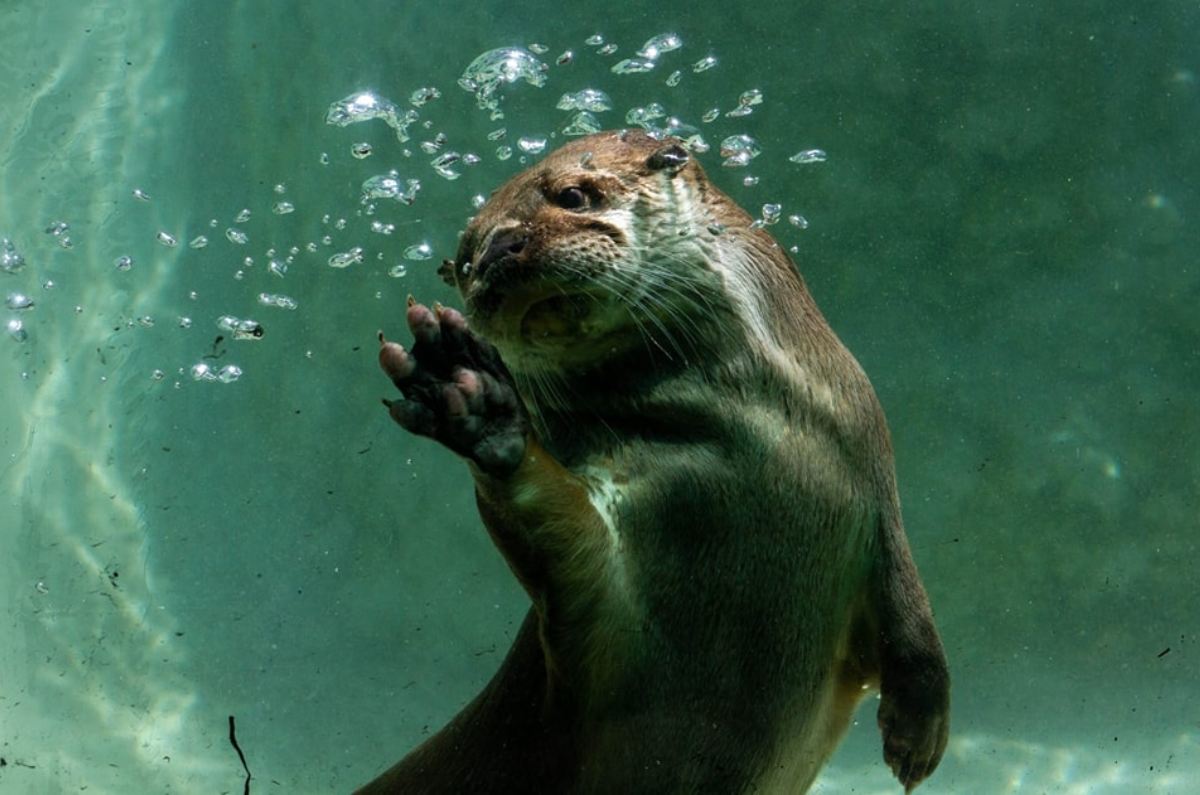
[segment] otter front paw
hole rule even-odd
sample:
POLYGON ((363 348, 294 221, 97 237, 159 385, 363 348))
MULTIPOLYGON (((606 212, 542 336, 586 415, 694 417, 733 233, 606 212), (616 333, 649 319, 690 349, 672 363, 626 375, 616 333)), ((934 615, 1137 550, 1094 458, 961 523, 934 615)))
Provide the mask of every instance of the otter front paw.
POLYGON ((949 680, 944 661, 939 659, 901 667, 905 670, 892 669, 885 672, 881 701, 877 717, 883 740, 885 761, 909 793, 935 770, 941 759, 947 743, 949 727, 949 680))
POLYGON ((437 440, 451 450, 473 461, 483 472, 502 477, 516 469, 524 455, 529 427, 528 417, 512 380, 495 347, 470 331, 461 312, 435 304, 433 310, 409 298, 406 318, 415 340, 411 350, 385 340, 381 331, 379 364, 405 397, 396 401, 383 400, 394 420, 411 432, 437 440))

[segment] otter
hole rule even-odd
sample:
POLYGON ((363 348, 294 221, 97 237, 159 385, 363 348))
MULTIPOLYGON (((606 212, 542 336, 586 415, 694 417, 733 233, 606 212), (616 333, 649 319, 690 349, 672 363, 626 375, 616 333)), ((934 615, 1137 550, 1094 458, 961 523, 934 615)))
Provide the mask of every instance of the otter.
POLYGON ((888 429, 871 384, 824 319, 794 265, 770 234, 713 185, 680 140, 618 130, 574 140, 500 187, 467 226, 455 260, 443 263, 441 274, 462 296, 466 311, 408 300, 406 319, 415 341, 407 348, 380 336, 379 362, 402 396, 385 402, 394 421, 459 453, 468 462, 483 523, 532 603, 512 647, 491 683, 446 726, 362 789, 360 793, 803 793, 836 746, 863 696, 877 687, 884 759, 907 792, 933 773, 948 737, 949 677, 942 645, 904 534, 888 429))

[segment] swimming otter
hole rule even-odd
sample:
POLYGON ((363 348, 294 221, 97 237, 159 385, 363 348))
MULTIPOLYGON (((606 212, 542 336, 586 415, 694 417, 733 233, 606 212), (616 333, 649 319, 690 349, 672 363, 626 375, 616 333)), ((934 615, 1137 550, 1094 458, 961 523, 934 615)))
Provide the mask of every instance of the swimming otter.
POLYGON ((947 742, 950 684, 943 649, 903 532, 888 430, 868 378, 825 322, 789 259, 769 234, 711 184, 680 142, 622 130, 575 140, 501 187, 470 224, 443 276, 462 293, 467 312, 409 301, 406 320, 416 340, 409 350, 381 338, 380 363, 404 397, 385 404, 399 425, 443 444, 468 459, 483 523, 533 603, 511 651, 491 683, 447 725, 360 793, 804 793, 838 742, 865 691, 878 685, 885 760, 908 792, 936 768, 947 742))

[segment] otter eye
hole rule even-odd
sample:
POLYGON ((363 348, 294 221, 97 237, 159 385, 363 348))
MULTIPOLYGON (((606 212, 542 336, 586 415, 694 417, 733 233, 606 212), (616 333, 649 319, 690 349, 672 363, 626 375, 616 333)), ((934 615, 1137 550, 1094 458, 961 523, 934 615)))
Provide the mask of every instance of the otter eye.
POLYGON ((571 210, 576 210, 585 209, 588 205, 588 197, 581 188, 575 186, 571 186, 563 189, 556 194, 554 198, 555 204, 564 209, 571 210))

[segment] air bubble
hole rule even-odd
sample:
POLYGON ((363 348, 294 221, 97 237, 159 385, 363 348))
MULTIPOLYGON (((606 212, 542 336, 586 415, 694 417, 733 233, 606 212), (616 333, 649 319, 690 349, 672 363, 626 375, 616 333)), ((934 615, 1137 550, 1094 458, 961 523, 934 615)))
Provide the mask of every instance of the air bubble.
POLYGON ((630 74, 645 73, 651 71, 655 66, 655 61, 643 58, 627 58, 613 65, 611 71, 615 74, 630 74))
POLYGON ((793 163, 803 164, 823 162, 827 161, 827 154, 824 150, 818 149, 809 149, 803 150, 788 158, 793 163))
POLYGON ((271 259, 268 264, 267 271, 280 278, 284 278, 288 270, 288 263, 277 259, 271 259))
POLYGON ((6 322, 6 330, 11 338, 20 343, 24 342, 28 339, 28 334, 24 328, 22 319, 12 318, 6 322))
POLYGON ((745 167, 750 161, 761 153, 761 148, 755 139, 745 134, 741 134, 728 137, 721 142, 720 153, 724 160, 723 165, 729 167, 745 167))
POLYGON ((362 201, 365 203, 371 199, 386 198, 393 199, 405 205, 411 205, 421 187, 419 181, 412 179, 401 182, 398 172, 392 170, 386 174, 378 175, 369 178, 362 183, 362 201))
POLYGON ((674 70, 667 78, 665 82, 667 86, 672 87, 678 86, 682 79, 683 74, 681 70, 674 70))
POLYGON ((414 91, 409 98, 409 102, 415 107, 421 107, 429 102, 441 98, 441 91, 434 87, 423 87, 414 91))
POLYGON ((371 223, 370 228, 372 232, 384 235, 390 235, 394 232, 395 226, 394 224, 386 223, 376 220, 371 223))
POLYGON ((604 45, 597 50, 598 54, 605 56, 613 54, 618 51, 618 46, 614 43, 610 43, 604 45))
POLYGON ((33 299, 27 295, 19 292, 8 293, 5 304, 8 309, 13 310, 26 310, 31 309, 34 305, 33 299))
POLYGON ((458 82, 462 88, 474 94, 479 108, 490 111, 493 118, 502 118, 499 91, 502 85, 515 83, 522 80, 536 87, 544 86, 547 78, 548 67, 527 50, 513 47, 493 49, 476 57, 466 69, 458 82))
POLYGON ((24 267, 25 261, 22 255, 9 238, 0 238, 0 269, 7 273, 16 273, 24 267))
POLYGON ((597 47, 604 45, 604 39, 603 35, 597 33, 590 36, 585 40, 585 45, 597 47))
POLYGON ((274 294, 263 292, 258 295, 258 302, 265 306, 271 306, 291 310, 297 309, 297 302, 290 297, 282 294, 274 294))
POLYGON ((389 269, 388 274, 390 277, 397 278, 404 278, 407 274, 407 265, 400 263, 389 269))
POLYGON ((518 147, 524 154, 537 154, 543 152, 547 145, 547 139, 543 137, 520 137, 517 142, 518 147))
POLYGON ((568 124, 562 128, 562 133, 567 136, 582 136, 600 132, 601 128, 600 122, 594 115, 587 111, 580 111, 573 116, 568 124))
POLYGON ((809 226, 809 221, 802 215, 794 214, 787 217, 790 224, 800 229, 807 229, 809 226))
POLYGON ((230 227, 226 229, 225 234, 228 240, 239 245, 245 245, 249 239, 247 234, 243 231, 234 227, 230 227))
POLYGON ((574 55, 571 50, 566 50, 556 58, 556 65, 562 66, 570 64, 573 61, 574 55))
POLYGON ((662 54, 679 49, 683 44, 682 39, 675 33, 665 33, 657 35, 645 42, 637 54, 642 58, 652 61, 656 60, 662 54))
POLYGON ((295 207, 291 202, 285 201, 281 201, 273 204, 272 212, 277 215, 284 215, 292 213, 295 211, 295 207))
POLYGON ((462 175, 450 166, 462 159, 458 152, 447 152, 431 161, 431 165, 438 175, 448 180, 453 180, 457 179, 462 175))
MULTIPOLYGON (((419 119, 419 114, 414 110, 401 111, 393 102, 386 98, 369 91, 363 91, 349 96, 332 104, 327 111, 326 123, 338 126, 345 126, 373 119, 381 119, 396 132, 397 137, 401 143, 409 141, 408 126, 419 119)), ((328 164, 328 158, 323 154, 321 163, 328 164)))
POLYGON ((426 242, 422 242, 417 244, 411 245, 404 250, 404 258, 416 261, 427 260, 431 258, 433 254, 432 247, 426 242))
POLYGON ((203 235, 199 235, 191 240, 188 246, 193 249, 201 249, 206 247, 209 241, 207 237, 203 235))
POLYGON ((700 73, 711 69, 718 65, 718 60, 715 56, 709 55, 699 60, 692 64, 692 71, 695 73, 700 73))
POLYGON ((133 257, 126 255, 121 255, 114 262, 116 269, 123 271, 127 271, 131 269, 133 265, 133 257))
POLYGON ((649 123, 652 121, 664 117, 666 112, 662 105, 658 103, 653 103, 644 107, 636 107, 629 110, 625 117, 626 123, 632 126, 638 126, 649 129, 654 126, 649 123))
POLYGON ((502 145, 496 149, 496 156, 498 160, 505 161, 511 158, 513 151, 511 147, 506 145, 502 145))
POLYGON ((549 51, 549 47, 539 43, 532 43, 528 45, 529 51, 536 55, 542 55, 549 51))
POLYGON ((234 222, 240 224, 245 223, 251 219, 251 211, 247 208, 243 208, 237 215, 234 222))
POLYGON ((579 110, 594 112, 601 112, 611 110, 613 106, 612 101, 606 93, 598 89, 586 88, 573 94, 567 93, 562 95, 556 106, 560 110, 568 111, 579 110))
POLYGON ((145 202, 149 202, 151 199, 150 195, 148 194, 140 188, 135 187, 132 191, 132 194, 135 199, 145 202))
POLYGON ((351 152, 352 156, 357 159, 364 159, 368 157, 372 154, 372 146, 366 142, 359 142, 351 145, 351 152))
POLYGON ((761 219, 764 225, 772 225, 778 222, 781 216, 782 206, 776 203, 767 203, 762 206, 761 219))
POLYGON ((363 260, 363 249, 360 247, 355 247, 345 252, 337 253, 331 256, 328 261, 329 266, 336 268, 346 268, 363 260))
POLYGON ((482 208, 486 204, 487 198, 481 194, 477 194, 472 197, 471 202, 473 208, 477 210, 482 208))
POLYGON ((234 340, 260 340, 266 333, 261 324, 252 319, 242 319, 229 315, 223 315, 217 319, 217 327, 232 334, 234 340))
POLYGON ((177 246, 177 239, 172 235, 165 231, 160 230, 156 236, 157 241, 164 246, 169 248, 173 248, 177 246))

